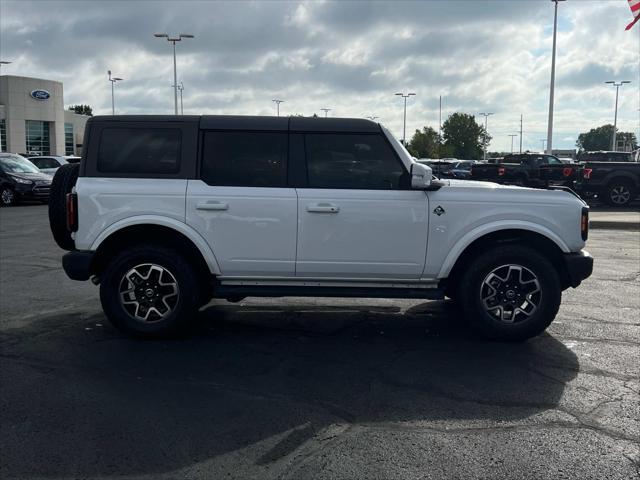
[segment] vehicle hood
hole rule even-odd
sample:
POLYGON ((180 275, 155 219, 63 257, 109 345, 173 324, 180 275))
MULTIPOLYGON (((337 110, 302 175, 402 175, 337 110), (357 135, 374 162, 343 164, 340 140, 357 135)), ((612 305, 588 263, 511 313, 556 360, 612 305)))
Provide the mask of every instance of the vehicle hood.
POLYGON ((8 175, 15 177, 34 181, 39 180, 43 180, 50 181, 52 180, 52 176, 45 173, 8 173, 8 175))
POLYGON ((573 194, 564 190, 540 189, 509 185, 503 185, 491 182, 468 180, 445 179, 440 182, 445 185, 438 191, 443 197, 447 197, 453 199, 457 198, 472 199, 483 202, 509 203, 510 202, 540 204, 577 204, 586 205, 583 201, 573 194))

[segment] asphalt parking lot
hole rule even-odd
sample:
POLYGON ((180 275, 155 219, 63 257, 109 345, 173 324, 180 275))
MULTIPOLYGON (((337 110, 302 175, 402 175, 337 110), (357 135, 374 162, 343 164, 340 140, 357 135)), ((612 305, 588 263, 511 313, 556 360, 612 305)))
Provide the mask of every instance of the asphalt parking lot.
POLYGON ((45 206, 22 206, 0 211, 0 478, 468 478, 548 478, 617 479, 640 478, 640 232, 629 230, 593 230, 587 246, 597 260, 594 275, 578 289, 566 291, 557 319, 546 334, 521 344, 483 342, 468 335, 451 303, 395 300, 250 299, 234 305, 220 300, 203 308, 201 330, 192 338, 170 341, 134 341, 113 330, 102 314, 95 285, 67 280, 59 265, 61 253, 49 235, 45 206))

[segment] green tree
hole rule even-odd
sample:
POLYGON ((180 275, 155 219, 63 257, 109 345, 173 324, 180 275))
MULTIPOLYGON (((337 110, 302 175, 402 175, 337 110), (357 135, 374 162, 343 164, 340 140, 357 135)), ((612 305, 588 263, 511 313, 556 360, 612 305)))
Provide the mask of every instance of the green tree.
POLYGON ((433 128, 425 126, 422 130, 416 130, 407 147, 408 151, 415 157, 420 158, 438 158, 440 142, 437 132, 433 128))
POLYGON ((73 105, 68 107, 68 110, 73 111, 78 114, 86 115, 89 116, 93 116, 92 109, 89 105, 73 105))
MULTIPOLYGON (((584 151, 611 150, 612 144, 612 140, 614 128, 613 124, 608 124, 592 129, 586 133, 581 133, 578 137, 576 144, 579 150, 584 151)), ((618 144, 623 143, 630 145, 632 150, 639 148, 635 134, 631 132, 618 132, 616 136, 618 144)))
POLYGON ((451 115, 444 123, 442 129, 442 135, 444 143, 444 151, 450 156, 461 159, 478 159, 482 157, 483 149, 483 142, 486 141, 487 146, 490 144, 492 137, 486 133, 484 127, 477 123, 473 115, 458 112, 451 115))

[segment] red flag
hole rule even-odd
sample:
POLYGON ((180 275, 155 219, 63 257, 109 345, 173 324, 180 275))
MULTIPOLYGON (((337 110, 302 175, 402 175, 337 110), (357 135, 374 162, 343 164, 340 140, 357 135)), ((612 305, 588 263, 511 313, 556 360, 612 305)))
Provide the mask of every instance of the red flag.
POLYGON ((631 29, 636 22, 640 19, 640 0, 628 0, 631 11, 633 16, 634 16, 634 20, 624 29, 627 30, 631 29))

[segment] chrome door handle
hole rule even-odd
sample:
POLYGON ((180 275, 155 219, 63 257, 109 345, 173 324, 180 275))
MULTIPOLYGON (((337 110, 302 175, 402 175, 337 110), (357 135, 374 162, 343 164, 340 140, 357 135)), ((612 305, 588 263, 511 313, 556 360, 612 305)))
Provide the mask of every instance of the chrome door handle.
POLYGON ((319 203, 317 204, 313 204, 307 205, 306 210, 311 213, 338 213, 340 209, 339 206, 329 203, 319 203))
POLYGON ((200 210, 219 211, 228 210, 229 206, 227 202, 211 201, 205 202, 200 202, 196 204, 196 209, 200 210))

